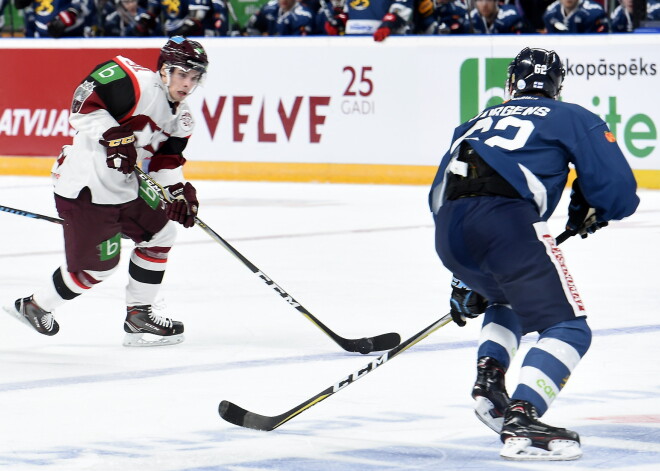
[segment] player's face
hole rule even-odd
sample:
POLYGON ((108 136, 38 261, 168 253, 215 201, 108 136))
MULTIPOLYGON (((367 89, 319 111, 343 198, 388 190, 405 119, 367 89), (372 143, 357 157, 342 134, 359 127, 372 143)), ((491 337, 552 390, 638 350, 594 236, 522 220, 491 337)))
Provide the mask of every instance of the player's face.
POLYGON ((476 7, 480 15, 487 18, 492 16, 496 12, 497 4, 495 0, 476 0, 476 7))
POLYGON ((290 10, 295 5, 296 1, 297 0, 279 0, 279 4, 280 8, 286 11, 290 10))
POLYGON ((577 4, 579 0, 560 0, 562 6, 566 9, 571 10, 576 7, 577 4))
POLYGON ((136 14, 137 12, 137 7, 138 3, 137 0, 120 0, 120 2, 123 7, 127 11, 132 14, 136 14))
MULTIPOLYGON (((174 101, 179 102, 185 100, 188 96, 200 82, 202 75, 199 71, 191 70, 187 71, 178 67, 170 67, 170 76, 168 89, 170 96, 174 101)), ((165 75, 163 79, 165 81, 167 80, 165 75)))

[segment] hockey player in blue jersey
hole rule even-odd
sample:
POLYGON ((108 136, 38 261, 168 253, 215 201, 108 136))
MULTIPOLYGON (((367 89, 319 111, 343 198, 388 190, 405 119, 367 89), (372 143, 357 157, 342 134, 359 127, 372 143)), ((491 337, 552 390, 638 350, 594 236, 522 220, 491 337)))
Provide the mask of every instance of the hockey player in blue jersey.
POLYGON ((476 6, 470 13, 469 18, 474 34, 517 34, 523 32, 525 25, 522 17, 514 5, 500 4, 495 0, 476 0, 475 4, 476 6))
POLYGON ((137 23, 141 15, 146 13, 146 9, 139 6, 137 0, 109 0, 103 8, 102 17, 102 28, 104 36, 127 37, 140 36, 136 30, 137 23))
POLYGON ((546 30, 549 33, 598 33, 609 32, 609 20, 605 11, 599 4, 588 0, 557 0, 549 5, 543 17, 546 30))
POLYGON ((9 3, 9 0, 0 0, 0 30, 2 30, 3 29, 5 24, 4 11, 6 7, 9 3))
POLYGON ((136 28, 138 35, 143 36, 160 35, 164 34, 168 36, 226 36, 228 31, 227 8, 224 0, 184 0, 173 2, 166 0, 149 0, 147 12, 140 15, 136 28), (164 31, 160 31, 158 20, 162 15, 164 31))
POLYGON ((658 2, 649 2, 647 5, 647 19, 651 21, 660 21, 660 1, 656 1, 658 2))
POLYGON ((96 6, 93 0, 15 0, 15 7, 23 10, 25 21, 25 36, 42 38, 79 37, 95 36, 97 27, 96 14, 96 6))
POLYGON ((470 24, 467 7, 461 0, 437 0, 434 4, 432 14, 427 17, 421 17, 418 22, 417 31, 422 34, 465 34, 470 33, 470 24))
POLYGON ((633 22, 632 18, 633 12, 633 0, 620 0, 620 4, 613 10, 610 20, 610 27, 612 32, 620 33, 623 32, 633 32, 633 22))
POLYGON ((582 456, 578 433, 539 422, 589 347, 591 340, 585 307, 562 254, 546 222, 556 208, 566 184, 571 163, 577 172, 568 212, 567 231, 585 237, 613 221, 632 215, 639 204, 633 172, 603 119, 580 106, 557 100, 566 73, 555 51, 524 48, 509 66, 508 87, 512 100, 488 109, 456 128, 449 151, 444 155, 430 192, 429 201, 436 227, 436 250, 444 265, 454 274, 451 307, 452 318, 459 325, 485 311, 477 355, 477 378, 472 391, 477 417, 499 434, 504 445, 500 453, 503 458, 518 460, 570 460, 582 456), (516 388, 509 399, 505 386, 505 374, 524 334, 538 331, 539 339, 524 357, 516 388))
POLYGON ((246 26, 247 34, 253 36, 261 35, 272 36, 305 36, 311 34, 315 28, 315 18, 313 12, 296 0, 271 0, 250 17, 246 26))
MULTIPOLYGON (((331 34, 337 29, 337 34, 356 35, 372 35, 375 41, 380 42, 393 34, 398 35, 410 33, 413 14, 413 0, 381 0, 377 1, 365 0, 344 1, 343 12, 339 14, 335 13, 335 19, 341 21, 341 28, 325 28, 326 33, 331 34)), ((322 8, 318 14, 327 16, 329 10, 322 8)), ((337 5, 334 5, 336 12, 337 5)))

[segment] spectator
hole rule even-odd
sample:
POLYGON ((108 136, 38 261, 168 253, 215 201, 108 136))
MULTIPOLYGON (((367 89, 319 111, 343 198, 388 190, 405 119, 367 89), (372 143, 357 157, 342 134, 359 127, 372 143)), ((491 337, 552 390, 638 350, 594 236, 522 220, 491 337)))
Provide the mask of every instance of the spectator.
POLYGON ((470 21, 474 34, 517 34, 522 33, 525 27, 523 18, 514 5, 498 5, 497 0, 476 0, 475 4, 476 6, 470 13, 470 21))
POLYGON ((314 33, 315 17, 313 12, 307 7, 303 5, 296 0, 271 0, 249 18, 246 28, 248 36, 304 36, 314 33))
POLYGON ((609 21, 607 15, 601 6, 589 0, 557 0, 548 7, 543 18, 547 33, 600 33, 609 31, 609 21))

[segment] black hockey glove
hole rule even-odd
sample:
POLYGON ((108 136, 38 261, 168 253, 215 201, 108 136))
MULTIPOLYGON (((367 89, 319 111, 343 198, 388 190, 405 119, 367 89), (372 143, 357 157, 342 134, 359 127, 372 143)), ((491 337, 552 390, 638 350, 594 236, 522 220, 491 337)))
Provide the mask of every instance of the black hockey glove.
POLYGON ((592 234, 599 229, 608 225, 608 221, 598 221, 595 209, 590 206, 582 193, 577 178, 573 182, 568 211, 568 220, 566 226, 566 230, 572 235, 579 234, 583 239, 592 234))
POLYGON ((466 318, 474 318, 483 313, 488 305, 488 301, 478 293, 472 290, 460 280, 454 276, 451 283, 452 289, 450 304, 450 313, 453 321, 461 327, 466 326, 466 318))
POLYGON ((165 211, 168 218, 183 225, 185 228, 192 227, 195 223, 195 218, 198 212, 199 204, 196 194, 196 190, 190 182, 178 183, 166 187, 170 195, 170 201, 166 203, 165 211))
POLYGON ((106 148, 107 156, 106 163, 109 168, 115 169, 125 174, 132 173, 137 160, 137 151, 135 147, 135 142, 136 138, 131 129, 122 126, 118 126, 109 129, 102 135, 103 139, 98 142, 106 148))
POLYGON ((52 38, 61 38, 65 33, 66 29, 70 27, 75 23, 78 16, 78 12, 74 9, 70 8, 62 11, 47 24, 47 30, 49 34, 52 38))

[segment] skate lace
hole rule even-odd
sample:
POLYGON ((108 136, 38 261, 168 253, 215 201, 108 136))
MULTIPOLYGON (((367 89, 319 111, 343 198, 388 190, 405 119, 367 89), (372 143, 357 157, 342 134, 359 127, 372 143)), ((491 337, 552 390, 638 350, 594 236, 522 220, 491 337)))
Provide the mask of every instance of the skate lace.
POLYGON ((55 321, 54 317, 52 313, 48 313, 41 316, 40 321, 43 326, 48 330, 52 330, 55 321))
POLYGON ((154 313, 150 311, 148 314, 150 319, 157 325, 164 327, 170 328, 173 324, 171 319, 166 317, 155 314, 154 313))

